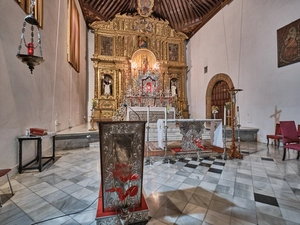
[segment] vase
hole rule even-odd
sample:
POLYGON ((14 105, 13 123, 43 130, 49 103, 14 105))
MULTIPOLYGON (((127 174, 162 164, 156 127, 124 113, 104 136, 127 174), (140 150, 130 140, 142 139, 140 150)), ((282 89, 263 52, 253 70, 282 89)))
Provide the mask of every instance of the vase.
POLYGON ((117 215, 122 225, 128 225, 128 223, 132 216, 133 212, 130 211, 130 208, 133 208, 129 206, 124 207, 126 206, 118 206, 119 211, 117 211, 117 215))

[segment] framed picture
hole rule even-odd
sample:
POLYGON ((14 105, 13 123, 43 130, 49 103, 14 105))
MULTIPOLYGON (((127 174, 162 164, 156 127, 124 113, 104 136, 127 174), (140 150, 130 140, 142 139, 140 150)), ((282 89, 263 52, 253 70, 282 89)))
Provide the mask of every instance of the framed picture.
POLYGON ((277 39, 278 61, 278 67, 280 67, 295 63, 300 61, 300 51, 297 50, 300 49, 300 19, 297 20, 277 30, 277 39))
POLYGON ((79 13, 78 11, 74 0, 68 0, 68 61, 77 72, 79 72, 80 52, 80 30, 79 17, 79 13))
POLYGON ((143 171, 144 153, 145 131, 145 121, 103 121, 98 122, 99 130, 100 149, 101 169, 101 186, 102 206, 103 212, 115 212, 117 207, 125 203, 133 206, 136 208, 142 206, 142 193, 143 171), (134 189, 136 191, 128 193, 129 191, 134 189))
POLYGON ((114 54, 113 55, 114 49, 114 42, 113 44, 114 38, 112 37, 106 36, 102 36, 101 34, 100 39, 100 55, 107 56, 113 56, 114 54))
POLYGON ((169 61, 178 61, 179 54, 178 51, 178 44, 169 44, 169 61))

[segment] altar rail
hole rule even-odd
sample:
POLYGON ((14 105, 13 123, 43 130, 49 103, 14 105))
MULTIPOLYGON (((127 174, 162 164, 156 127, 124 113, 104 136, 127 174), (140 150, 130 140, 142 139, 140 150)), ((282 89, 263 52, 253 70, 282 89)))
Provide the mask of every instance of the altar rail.
MULTIPOLYGON (((147 114, 148 107, 127 107, 127 111, 126 120, 129 121, 139 120, 138 116, 136 115, 138 114, 140 118, 140 120, 144 121, 148 121, 147 114)), ((158 119, 164 119, 165 117, 165 111, 166 107, 149 107, 149 122, 152 123, 156 123, 158 119)), ((168 110, 167 114, 167 118, 170 119, 175 119, 175 109, 176 108, 172 107, 168 110)))
POLYGON ((168 123, 177 123, 180 129, 180 133, 183 135, 181 145, 182 150, 196 150, 197 146, 194 142, 194 140, 199 140, 204 132, 205 126, 210 126, 210 136, 211 144, 215 145, 219 147, 223 147, 222 121, 221 119, 158 119, 157 123, 158 131, 158 146, 164 150, 164 140, 166 143, 167 137, 167 133, 165 129, 168 128, 168 123))

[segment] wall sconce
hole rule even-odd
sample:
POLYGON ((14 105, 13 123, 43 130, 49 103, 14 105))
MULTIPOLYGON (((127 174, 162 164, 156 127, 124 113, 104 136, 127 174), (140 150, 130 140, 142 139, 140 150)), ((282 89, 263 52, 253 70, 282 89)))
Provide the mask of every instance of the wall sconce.
POLYGON ((35 0, 31 0, 30 10, 30 14, 25 17, 24 19, 21 37, 20 44, 18 48, 17 56, 23 63, 27 64, 32 74, 34 67, 44 62, 44 60, 42 56, 42 53, 41 38, 39 30, 39 24, 37 20, 36 20, 34 16, 34 12, 33 8, 35 4, 35 0), (27 23, 31 24, 31 39, 29 43, 26 42, 25 37, 25 28, 27 23), (37 29, 37 36, 38 40, 36 46, 34 46, 34 29, 35 25, 37 29), (20 52, 22 48, 22 42, 24 42, 24 44, 27 49, 27 54, 21 54, 20 52), (38 46, 40 51, 40 56, 38 56, 34 55, 34 51, 38 46))

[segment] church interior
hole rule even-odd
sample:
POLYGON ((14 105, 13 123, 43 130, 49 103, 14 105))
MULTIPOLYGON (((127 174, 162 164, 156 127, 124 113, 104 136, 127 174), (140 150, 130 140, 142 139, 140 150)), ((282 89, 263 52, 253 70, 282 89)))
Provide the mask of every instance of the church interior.
POLYGON ((0 66, 0 224, 92 224, 134 224, 163 225, 169 224, 238 225, 267 224, 300 225, 300 166, 299 162, 300 142, 299 94, 300 48, 300 1, 296 0, 146 0, 65 0, 52 1, 38 0, 1 1, 0 66), (292 126, 286 132, 284 122, 291 122, 292 126), (293 131, 296 138, 286 137, 293 131))

